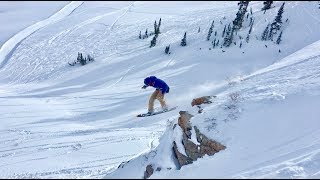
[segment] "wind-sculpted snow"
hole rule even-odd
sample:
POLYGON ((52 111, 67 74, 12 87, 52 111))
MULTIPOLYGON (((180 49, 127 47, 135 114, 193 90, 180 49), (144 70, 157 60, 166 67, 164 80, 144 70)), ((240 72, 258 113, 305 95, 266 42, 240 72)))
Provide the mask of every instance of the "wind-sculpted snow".
POLYGON ((33 24, 49 17, 57 12, 65 6, 71 2, 66 1, 62 2, 63 1, 40 2, 34 3, 36 2, 25 1, 13 2, 7 1, 1 3, 0 15, 0 24, 4 25, 0 28, 0 47, 8 40, 12 37, 17 33, 27 27, 33 24))
POLYGON ((72 11, 83 3, 84 2, 77 1, 73 2, 72 2, 56 13, 47 19, 39 22, 26 28, 15 35, 2 45, 1 49, 0 50, 0 59, 1 65, 0 63, 0 68, 3 68, 6 64, 7 62, 10 58, 10 56, 15 49, 21 42, 23 40, 30 35, 36 31, 48 25, 56 22, 60 20, 69 15, 72 11))

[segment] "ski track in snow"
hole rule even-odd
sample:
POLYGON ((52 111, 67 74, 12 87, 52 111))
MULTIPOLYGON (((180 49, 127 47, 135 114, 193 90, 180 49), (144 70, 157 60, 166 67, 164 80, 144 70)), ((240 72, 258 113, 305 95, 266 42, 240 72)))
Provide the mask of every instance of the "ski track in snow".
POLYGON ((79 2, 75 1, 67 5, 58 12, 51 16, 49 18, 39 22, 26 28, 15 35, 3 44, 0 50, 0 60, 1 64, 0 65, 0 69, 4 67, 9 59, 10 59, 10 55, 16 48, 21 42, 23 40, 40 29, 50 24, 52 24, 62 19, 72 13, 76 8, 80 6, 83 2, 79 2))
POLYGON ((129 7, 124 8, 124 13, 118 17, 116 19, 112 24, 110 27, 110 30, 112 30, 117 21, 121 18, 126 15, 129 10, 130 12, 131 7, 133 7, 135 2, 134 2, 132 3, 128 6, 129 7))
MULTIPOLYGON (((320 149, 319 143, 320 139, 318 138, 314 143, 304 147, 297 149, 293 149, 292 151, 285 154, 280 154, 269 161, 258 164, 249 169, 254 169, 252 170, 243 172, 232 177, 235 178, 246 178, 250 177, 265 178, 288 178, 286 177, 295 178, 307 178, 311 173, 311 177, 316 176, 317 173, 319 173, 319 168, 320 152, 319 147, 320 149)), ((282 148, 288 147, 291 145, 300 141, 308 141, 308 138, 319 137, 320 130, 314 130, 316 131, 309 132, 303 136, 294 139, 289 142, 284 143, 277 146, 269 149, 268 151, 276 151, 282 148)))

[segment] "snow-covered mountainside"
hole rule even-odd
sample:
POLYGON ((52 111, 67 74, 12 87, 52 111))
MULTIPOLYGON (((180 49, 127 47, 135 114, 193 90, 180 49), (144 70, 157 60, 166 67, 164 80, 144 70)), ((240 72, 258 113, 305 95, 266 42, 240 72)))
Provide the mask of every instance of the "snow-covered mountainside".
MULTIPOLYGON (((280 44, 276 44, 279 33, 270 41, 262 41, 261 37, 267 25, 273 22, 283 2, 277 0, 267 11, 261 11, 264 2, 250 1, 241 29, 234 34, 233 43, 228 47, 221 46, 223 42, 222 32, 235 18, 239 8, 238 2, 181 1, 151 2, 144 1, 100 2, 58 2, 53 6, 44 6, 38 14, 34 12, 19 27, 15 21, 7 21, 5 14, 18 17, 26 14, 21 7, 28 7, 21 4, 13 6, 0 6, 0 21, 7 25, 1 38, 0 61, 0 177, 5 178, 142 178, 147 165, 151 162, 162 170, 154 171, 150 178, 320 178, 320 112, 318 108, 320 104, 320 11, 318 2, 286 2, 282 16, 282 35, 280 44), (182 134, 172 128, 178 121, 179 111, 186 111, 193 115, 191 123, 197 126, 204 135, 225 145, 226 149, 211 156, 206 156, 177 170, 172 153, 172 140, 178 140, 182 134), (151 75, 163 79, 170 87, 170 93, 164 96, 169 106, 179 106, 176 110, 154 116, 139 118, 135 115, 147 111, 148 100, 154 88, 141 89, 144 78, 151 75), (212 103, 205 106, 201 114, 190 104, 194 97, 216 95, 212 103), (139 40, 139 32, 153 32, 155 22, 161 18, 160 33, 154 47, 149 48, 153 35, 139 40), (93 55, 94 61, 82 66, 78 64, 70 66, 77 58, 78 52, 93 55), (214 21, 213 32, 208 42, 207 37, 212 21, 214 21), (251 24, 250 19, 254 19, 249 41, 245 42, 251 24), (187 41, 187 46, 179 46, 185 32, 187 41), (169 44, 171 54, 165 54, 164 50, 169 44), (219 40, 220 44, 213 48, 214 39, 219 40), (128 162, 121 168, 117 168, 123 162, 128 162)), ((156 108, 161 106, 156 101, 156 108)))

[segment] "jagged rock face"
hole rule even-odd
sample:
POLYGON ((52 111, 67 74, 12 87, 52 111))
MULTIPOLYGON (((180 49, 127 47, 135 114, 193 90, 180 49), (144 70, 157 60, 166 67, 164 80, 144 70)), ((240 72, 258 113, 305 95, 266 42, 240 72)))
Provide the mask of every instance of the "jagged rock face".
POLYGON ((150 164, 146 166, 146 171, 144 173, 144 179, 146 179, 150 177, 153 173, 154 170, 151 164, 150 164))
POLYGON ((175 141, 173 141, 173 152, 178 161, 178 167, 176 168, 180 169, 183 165, 191 164, 193 162, 191 158, 186 156, 179 152, 175 141))
POLYGON ((192 159, 192 161, 194 161, 201 157, 199 153, 198 145, 194 144, 193 142, 189 140, 187 136, 184 133, 183 135, 182 144, 184 145, 185 149, 186 155, 192 159))
POLYGON ((178 160, 179 165, 178 169, 182 168, 181 167, 181 166, 189 164, 193 162, 207 154, 208 155, 213 155, 218 152, 225 149, 226 147, 217 141, 211 140, 201 133, 199 129, 195 126, 194 126, 196 134, 197 140, 200 144, 201 145, 198 145, 194 143, 190 140, 188 139, 191 139, 191 130, 192 128, 189 121, 191 118, 193 116, 185 111, 180 111, 180 116, 178 122, 178 123, 181 127, 183 131, 183 134, 182 143, 185 149, 186 154, 187 156, 184 155, 179 152, 177 148, 176 142, 174 142, 173 147, 174 154, 175 156, 178 160))
MULTIPOLYGON (((226 147, 218 142, 210 139, 200 132, 200 130, 195 126, 192 127, 195 128, 196 138, 199 144, 196 144, 189 139, 191 139, 192 131, 191 133, 192 128, 190 120, 193 116, 186 111, 179 111, 180 116, 178 120, 178 124, 181 128, 183 132, 182 143, 185 150, 186 155, 179 152, 176 141, 173 141, 173 147, 172 145, 173 154, 177 161, 177 169, 181 169, 182 166, 186 165, 191 164, 199 158, 203 157, 205 155, 213 155, 218 152, 225 149, 226 147)), ((143 179, 148 179, 154 172, 154 167, 150 164, 146 166, 143 179)), ((120 164, 118 168, 123 168, 124 165, 130 161, 128 161, 120 164)), ((158 166, 155 171, 159 171, 162 169, 158 166)), ((174 124, 173 129, 175 128, 177 124, 174 124)), ((172 168, 166 168, 169 170, 172 168)))
POLYGON ((190 118, 194 116, 190 114, 185 111, 181 111, 179 112, 180 116, 178 120, 178 124, 182 129, 185 134, 190 138, 191 138, 191 133, 190 131, 192 128, 189 120, 192 119, 190 118))
POLYGON ((200 144, 200 153, 204 155, 206 154, 211 155, 222 150, 226 149, 226 146, 225 146, 218 142, 213 140, 211 140, 208 138, 203 134, 200 131, 196 126, 194 126, 196 134, 197 140, 200 144))

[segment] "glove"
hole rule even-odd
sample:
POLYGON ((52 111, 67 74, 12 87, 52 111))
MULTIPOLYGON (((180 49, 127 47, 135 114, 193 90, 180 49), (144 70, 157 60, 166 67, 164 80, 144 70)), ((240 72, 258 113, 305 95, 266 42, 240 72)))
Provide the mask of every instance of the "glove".
POLYGON ((146 89, 147 86, 145 85, 141 87, 143 88, 141 89, 146 89))

